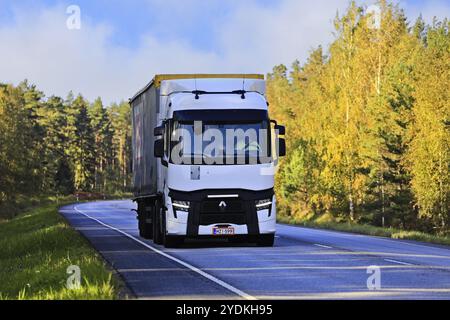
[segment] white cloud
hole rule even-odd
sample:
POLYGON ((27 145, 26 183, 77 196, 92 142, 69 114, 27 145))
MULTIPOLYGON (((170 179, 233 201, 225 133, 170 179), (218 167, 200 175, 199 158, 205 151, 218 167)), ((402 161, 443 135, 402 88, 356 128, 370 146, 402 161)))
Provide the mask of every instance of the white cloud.
POLYGON ((276 9, 259 7, 255 3, 248 5, 243 5, 231 18, 226 25, 222 26, 221 43, 227 59, 235 65, 248 71, 255 70, 265 72, 269 71, 274 65, 282 63, 290 65, 296 59, 304 60, 308 55, 309 51, 321 44, 326 46, 332 37, 332 23, 338 9, 341 13, 348 4, 348 0, 331 0, 299 1, 294 0, 290 1, 283 1, 276 9))
POLYGON ((419 16, 421 14, 423 18, 427 23, 431 24, 435 16, 440 20, 450 17, 450 4, 448 0, 428 0, 426 1, 418 1, 414 3, 410 3, 403 1, 400 2, 400 7, 404 8, 408 18, 412 25, 419 16))
MULTIPOLYGON (((269 72, 274 65, 281 63, 289 64, 299 57, 303 61, 307 56, 310 49, 320 44, 325 45, 331 40, 332 22, 338 9, 342 13, 348 4, 347 0, 321 0, 309 1, 285 0, 267 8, 254 1, 236 1, 231 11, 219 19, 211 18, 214 37, 211 50, 195 48, 185 39, 176 39, 162 40, 150 33, 143 34, 135 50, 113 44, 110 40, 115 30, 109 25, 95 23, 82 13, 82 30, 67 30, 66 25, 66 8, 61 6, 38 10, 30 13, 17 10, 14 24, 0 26, 0 82, 10 82, 17 83, 27 78, 47 94, 66 95, 69 90, 80 92, 91 101, 100 95, 106 103, 128 98, 148 81, 156 73, 221 72, 269 72)), ((199 13, 184 6, 185 10, 177 11, 177 15, 183 13, 194 16, 199 13)), ((158 5, 158 0, 150 0, 149 5, 158 5)), ((207 14, 208 10, 204 10, 202 14, 207 14)))

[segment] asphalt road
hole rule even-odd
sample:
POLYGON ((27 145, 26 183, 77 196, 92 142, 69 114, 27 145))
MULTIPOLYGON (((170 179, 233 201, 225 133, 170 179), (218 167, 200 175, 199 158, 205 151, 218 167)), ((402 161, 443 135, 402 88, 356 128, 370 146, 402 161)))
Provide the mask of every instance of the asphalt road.
POLYGON ((136 206, 130 201, 104 201, 65 206, 60 211, 75 229, 79 230, 122 277, 130 290, 137 298, 148 299, 443 299, 450 300, 450 247, 337 232, 279 225, 274 248, 262 248, 249 244, 230 244, 225 241, 191 242, 178 249, 166 249, 138 236, 136 214, 131 210, 136 206), (368 290, 367 279, 374 274, 368 272, 368 266, 380 268, 380 289, 368 290))

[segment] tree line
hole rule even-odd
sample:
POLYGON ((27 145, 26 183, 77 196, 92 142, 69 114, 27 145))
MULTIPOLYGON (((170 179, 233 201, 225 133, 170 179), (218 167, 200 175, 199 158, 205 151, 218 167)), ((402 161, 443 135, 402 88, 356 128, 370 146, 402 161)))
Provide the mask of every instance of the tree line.
POLYGON ((34 86, 25 81, 17 86, 9 84, 0 84, 0 204, 14 203, 17 197, 36 195, 65 195, 80 191, 108 194, 129 190, 130 180, 130 158, 131 138, 130 109, 128 103, 124 102, 105 108, 100 97, 91 103, 80 95, 75 97, 71 92, 65 99, 57 96, 47 97, 34 86))
MULTIPOLYGON (((326 51, 321 46, 312 51, 305 64, 295 61, 289 69, 283 65, 276 66, 267 78, 267 94, 270 105, 271 117, 286 125, 288 156, 281 161, 276 183, 280 214, 305 219, 328 219, 365 223, 434 232, 448 232, 450 220, 449 214, 450 164, 449 154, 450 74, 450 22, 434 20, 429 26, 420 18, 411 26, 400 7, 383 0, 378 3, 381 13, 380 26, 373 25, 373 14, 368 14, 352 1, 346 13, 335 18, 335 38, 326 51)), ((128 103, 113 104, 105 108, 100 98, 91 103, 79 95, 75 97, 71 92, 65 99, 55 96, 47 97, 33 85, 25 81, 19 85, 0 84, 0 204, 13 203, 18 195, 69 194, 79 190, 106 193, 129 190, 131 145, 130 110, 128 103)))
POLYGON ((404 13, 398 6, 385 1, 378 1, 382 19, 379 28, 375 28, 373 22, 374 17, 352 2, 345 14, 336 16, 334 38, 327 51, 320 47, 312 51, 305 64, 295 61, 290 69, 283 65, 276 66, 268 76, 268 96, 271 106, 271 116, 287 126, 288 157, 282 161, 276 183, 281 214, 306 219, 331 219, 341 221, 351 221, 432 232, 448 232, 450 220, 450 161, 449 156, 450 136, 449 131, 450 99, 450 22, 434 20, 429 26, 420 18, 410 26, 404 13))

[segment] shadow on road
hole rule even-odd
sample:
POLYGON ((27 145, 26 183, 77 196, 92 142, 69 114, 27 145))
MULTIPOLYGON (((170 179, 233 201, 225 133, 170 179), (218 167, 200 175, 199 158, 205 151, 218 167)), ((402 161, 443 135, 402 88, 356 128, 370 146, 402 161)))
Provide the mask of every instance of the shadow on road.
POLYGON ((238 239, 230 238, 231 239, 223 238, 218 238, 204 237, 199 239, 186 239, 183 244, 177 247, 181 249, 186 248, 192 249, 199 248, 197 249, 208 248, 227 248, 237 247, 241 248, 248 247, 257 247, 256 243, 251 242, 247 239, 243 238, 236 238, 238 239))

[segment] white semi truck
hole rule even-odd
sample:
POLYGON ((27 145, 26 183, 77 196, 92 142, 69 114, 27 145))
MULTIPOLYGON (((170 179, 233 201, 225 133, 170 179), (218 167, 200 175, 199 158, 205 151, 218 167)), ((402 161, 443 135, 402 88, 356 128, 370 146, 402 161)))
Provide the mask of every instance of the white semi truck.
POLYGON ((179 75, 158 75, 145 87, 129 100, 132 110, 133 191, 135 198, 140 235, 166 247, 178 246, 187 238, 218 237, 227 238, 231 241, 245 238, 262 246, 273 246, 276 229, 276 202, 274 192, 274 174, 278 157, 285 155, 284 127, 269 118, 267 101, 265 97, 265 83, 263 75, 249 74, 207 74, 179 75))

